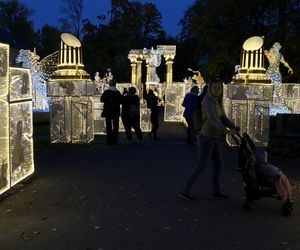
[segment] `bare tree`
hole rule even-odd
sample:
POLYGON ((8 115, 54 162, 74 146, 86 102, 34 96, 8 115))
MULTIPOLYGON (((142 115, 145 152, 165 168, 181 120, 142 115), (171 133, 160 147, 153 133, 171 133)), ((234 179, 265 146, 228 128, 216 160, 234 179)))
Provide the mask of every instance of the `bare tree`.
POLYGON ((78 37, 80 37, 81 29, 81 23, 83 7, 83 0, 62 0, 63 4, 61 8, 61 13, 65 14, 64 15, 64 18, 61 19, 62 23, 64 23, 65 28, 66 27, 66 23, 69 23, 72 28, 73 28, 74 32, 74 34, 78 37))

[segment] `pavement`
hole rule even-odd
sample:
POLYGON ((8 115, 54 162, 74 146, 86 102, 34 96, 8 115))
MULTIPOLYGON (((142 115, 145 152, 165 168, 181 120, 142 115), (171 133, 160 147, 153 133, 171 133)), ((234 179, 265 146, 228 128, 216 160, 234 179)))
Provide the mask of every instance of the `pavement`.
POLYGON ((211 198, 211 167, 207 168, 194 187, 192 194, 199 198, 195 201, 187 201, 180 199, 178 194, 190 171, 197 163, 197 148, 185 143, 185 129, 182 124, 170 123, 162 123, 159 132, 160 140, 154 141, 145 134, 143 143, 127 143, 124 134, 120 135, 119 146, 106 146, 104 136, 97 136, 91 145, 54 145, 49 143, 49 135, 35 132, 35 174, 29 180, 18 185, 0 200, 0 250, 33 250, 37 249, 50 250, 200 250, 251 250, 255 249, 290 250, 300 248, 300 214, 299 205, 300 183, 300 157, 289 158, 275 157, 273 164, 283 169, 294 187, 295 204, 293 216, 287 217, 281 216, 281 202, 270 198, 265 198, 255 203, 255 208, 251 211, 243 211, 243 185, 240 174, 237 170, 237 152, 233 149, 224 148, 225 167, 222 173, 222 184, 223 192, 231 196, 230 201, 211 198))

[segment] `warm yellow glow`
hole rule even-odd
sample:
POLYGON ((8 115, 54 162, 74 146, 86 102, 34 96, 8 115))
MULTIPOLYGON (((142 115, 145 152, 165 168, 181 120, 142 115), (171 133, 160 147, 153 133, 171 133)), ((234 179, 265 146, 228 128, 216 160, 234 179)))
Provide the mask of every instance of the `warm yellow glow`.
POLYGON ((10 167, 9 158, 9 105, 7 101, 3 100, 0 99, 0 120, 1 124, 0 129, 0 148, 1 146, 0 155, 0 194, 4 192, 10 188, 10 170, 9 165, 10 167))
MULTIPOLYGON (((146 83, 152 83, 157 81, 151 80, 151 70, 157 66, 151 66, 151 52, 155 51, 165 58, 166 64, 166 83, 173 83, 173 61, 176 55, 176 45, 157 45, 157 50, 149 49, 131 49, 128 55, 128 58, 131 62, 131 83, 138 86, 141 82, 142 76, 142 68, 141 66, 143 61, 145 61, 147 69, 146 74, 146 83)), ((156 82, 159 83, 159 81, 156 82)))
POLYGON ((0 44, 0 124, 1 122, 0 131, 0 195, 11 187, 30 175, 34 172, 32 126, 32 83, 29 69, 9 68, 9 46, 7 45, 0 44))
POLYGON ((10 74, 10 80, 9 97, 9 101, 12 102, 29 99, 32 99, 32 86, 31 82, 32 82, 30 71, 29 69, 17 68, 11 67, 9 68, 10 74))
POLYGON ((81 42, 73 35, 68 33, 65 33, 61 34, 61 40, 65 42, 64 43, 68 45, 68 46, 75 47, 81 47, 81 42))
POLYGON ((61 36, 61 41, 59 53, 59 61, 58 68, 51 77, 48 82, 48 95, 50 98, 50 119, 51 143, 90 143, 94 138, 94 128, 93 105, 92 97, 95 92, 94 84, 89 75, 83 68, 81 44, 79 40, 71 34, 63 33, 61 36))
POLYGON ((16 184, 33 173, 34 172, 33 157, 32 118, 32 101, 14 103, 10 104, 10 155, 11 177, 11 186, 16 184))
POLYGON ((252 51, 260 49, 263 45, 264 42, 262 37, 258 36, 254 36, 249 38, 244 42, 243 47, 243 49, 247 51, 252 51))
POLYGON ((0 194, 6 191, 10 188, 10 184, 9 151, 9 104, 7 98, 9 86, 9 46, 5 44, 0 44, 0 124, 1 122, 0 131, 0 148, 1 146, 0 155, 0 194))
POLYGON ((180 122, 183 120, 183 116, 182 116, 184 109, 182 106, 183 99, 186 93, 186 84, 184 83, 170 83, 166 85, 165 94, 165 104, 164 121, 169 122, 180 122))

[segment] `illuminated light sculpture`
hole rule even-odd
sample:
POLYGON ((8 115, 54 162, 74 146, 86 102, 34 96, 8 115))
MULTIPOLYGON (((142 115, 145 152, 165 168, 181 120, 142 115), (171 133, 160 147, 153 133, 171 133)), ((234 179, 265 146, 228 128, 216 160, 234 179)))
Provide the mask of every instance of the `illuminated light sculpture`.
MULTIPOLYGON (((239 72, 233 77, 233 81, 227 87, 227 97, 224 102, 227 115, 236 125, 240 127, 242 132, 247 132, 253 140, 256 145, 261 146, 265 146, 268 144, 269 136, 269 104, 273 97, 273 86, 268 76, 267 77, 265 66, 264 68, 263 37, 255 36, 246 40, 243 45, 239 72)), ((231 136, 227 135, 227 141, 229 145, 234 145, 235 142, 232 140, 231 136)))
POLYGON ((95 95, 101 95, 104 91, 104 90, 108 89, 109 85, 109 81, 113 79, 113 76, 110 69, 107 69, 108 72, 107 72, 103 78, 100 78, 99 73, 100 72, 96 72, 94 79, 95 95))
POLYGON ((280 52, 281 47, 280 43, 276 42, 276 44, 275 42, 270 50, 265 50, 264 53, 266 56, 269 62, 269 66, 266 72, 267 76, 270 78, 274 86, 274 98, 280 98, 279 87, 281 86, 282 82, 282 76, 280 72, 280 65, 281 63, 286 67, 288 68, 288 73, 293 74, 293 70, 285 60, 283 56, 280 52))
POLYGON ((166 85, 165 94, 165 104, 164 117, 164 121, 169 122, 180 122, 183 120, 183 116, 182 116, 184 109, 182 106, 183 99, 186 93, 186 84, 184 83, 170 83, 166 85))
POLYGON ((92 141, 94 137, 93 96, 95 91, 94 84, 88 73, 84 71, 84 66, 82 60, 82 50, 80 41, 72 35, 64 32, 61 36, 61 40, 59 52, 59 64, 57 65, 57 69, 51 76, 48 82, 48 96, 50 96, 50 119, 51 143, 88 143, 92 141))
POLYGON ((280 90, 282 89, 282 76, 280 72, 280 66, 281 62, 287 69, 288 67, 288 73, 293 74, 293 70, 285 60, 283 56, 280 52, 281 47, 280 43, 276 42, 276 44, 275 42, 270 50, 265 50, 264 52, 269 62, 269 66, 266 72, 267 76, 270 78, 274 86, 274 90, 273 101, 270 105, 270 115, 275 115, 278 113, 292 113, 292 110, 286 105, 284 96, 280 90))
POLYGON ((205 82, 203 77, 202 76, 200 71, 195 71, 189 68, 188 67, 188 71, 190 71, 194 73, 194 74, 191 79, 194 80, 196 80, 194 81, 198 84, 204 84, 205 82))
POLYGON ((47 93, 47 81, 49 77, 56 69, 57 64, 58 60, 58 52, 51 54, 39 61, 40 57, 37 54, 35 50, 33 52, 29 50, 25 50, 21 49, 16 59, 16 63, 22 63, 22 67, 25 68, 30 69, 32 79, 33 111, 40 111, 45 112, 49 111, 49 107, 47 93))
MULTIPOLYGON (((165 90, 169 84, 173 83, 173 61, 175 57, 176 53, 176 45, 158 45, 156 49, 150 48, 152 49, 136 49, 130 50, 128 57, 131 62, 131 81, 132 85, 138 89, 140 98, 143 99, 143 90, 144 90, 142 82, 142 64, 145 60, 147 69, 146 74, 146 92, 151 88, 157 92, 159 99, 163 102, 165 94, 165 90), (166 83, 160 83, 160 80, 156 72, 156 68, 160 66, 161 62, 162 56, 164 57, 166 64, 166 83)), ((141 127, 143 131, 148 131, 150 128, 150 119, 148 120, 148 116, 150 116, 149 110, 146 107, 146 105, 141 105, 141 127)), ((175 116, 174 115, 171 110, 171 116, 175 116)))
MULTIPOLYGON (((129 51, 128 57, 131 62, 131 83, 139 90, 141 94, 143 93, 142 76, 142 64, 145 60, 147 69, 146 76, 146 89, 148 90, 150 85, 155 84, 159 84, 160 80, 157 75, 156 71, 156 67, 158 67, 161 63, 161 56, 163 56, 165 60, 166 64, 166 83, 173 83, 173 61, 175 57, 176 53, 176 45, 157 45, 156 49, 150 48, 152 49, 134 49, 129 51)), ((140 95, 141 99, 143 97, 140 95)))
POLYGON ((9 66, 9 45, 4 44, 0 44, 0 120, 1 124, 0 131, 0 195, 22 180, 33 174, 34 170, 33 154, 32 121, 32 82, 30 72, 28 69, 13 68, 9 66))

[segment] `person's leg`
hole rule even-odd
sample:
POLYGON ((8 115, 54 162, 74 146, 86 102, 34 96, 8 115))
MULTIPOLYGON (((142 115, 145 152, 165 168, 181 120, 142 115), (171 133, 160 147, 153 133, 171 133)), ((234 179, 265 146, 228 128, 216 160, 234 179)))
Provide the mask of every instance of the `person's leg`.
POLYGON ((140 142, 143 138, 143 136, 140 126, 140 117, 135 117, 137 118, 133 118, 132 121, 132 127, 134 128, 136 135, 140 142))
POLYGON ((211 157, 212 152, 214 144, 213 143, 212 139, 209 137, 204 136, 200 136, 199 139, 199 162, 197 166, 192 170, 188 177, 184 189, 183 187, 183 192, 188 193, 190 192, 194 183, 198 177, 204 169, 208 164, 211 157))
POLYGON ((119 121, 119 117, 115 117, 114 119, 113 117, 113 144, 117 144, 118 142, 118 137, 119 121))
POLYGON ((287 178, 284 174, 281 174, 277 181, 275 183, 275 187, 277 191, 283 202, 294 199, 292 197, 292 193, 291 186, 287 178))
POLYGON ((283 184, 287 194, 287 199, 289 200, 293 200, 292 189, 292 187, 287 177, 285 177, 287 176, 283 174, 282 176, 283 184))
POLYGON ((123 123, 127 139, 130 141, 132 140, 131 126, 130 124, 129 117, 123 117, 123 123))
POLYGON ((109 118, 105 118, 106 130, 106 140, 107 144, 112 144, 112 139, 113 141, 112 136, 113 138, 112 125, 112 120, 109 118))
POLYGON ((191 118, 185 117, 188 127, 187 128, 187 143, 190 144, 194 144, 194 137, 193 137, 194 135, 193 130, 194 130, 193 126, 193 122, 191 118))
POLYGON ((220 144, 215 138, 211 158, 212 156, 213 166, 212 183, 213 193, 214 195, 219 194, 221 193, 220 188, 220 173, 223 168, 223 160, 222 149, 220 144))
POLYGON ((159 126, 158 121, 158 117, 155 113, 152 118, 152 123, 153 127, 152 128, 153 137, 154 139, 158 139, 157 134, 157 130, 159 126))

